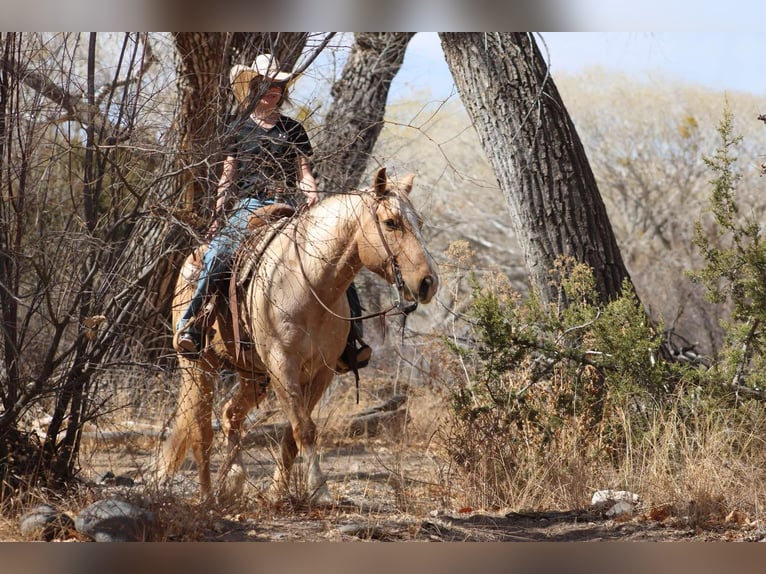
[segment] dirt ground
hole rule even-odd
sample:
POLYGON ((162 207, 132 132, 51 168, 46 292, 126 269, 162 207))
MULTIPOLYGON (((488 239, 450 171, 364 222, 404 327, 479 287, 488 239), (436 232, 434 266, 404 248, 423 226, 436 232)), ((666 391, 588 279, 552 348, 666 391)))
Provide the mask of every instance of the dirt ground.
MULTIPOLYGON (((423 444, 408 445, 385 434, 375 437, 350 437, 323 444, 323 466, 336 502, 332 507, 315 508, 294 499, 275 504, 265 501, 260 493, 267 483, 273 469, 273 448, 260 444, 251 444, 245 457, 248 477, 244 498, 228 509, 220 506, 203 508, 196 503, 197 480, 194 465, 189 461, 173 483, 174 502, 158 511, 162 519, 167 541, 295 541, 317 542, 340 541, 476 541, 481 542, 566 541, 760 541, 766 537, 763 527, 731 516, 714 524, 691 525, 690 520, 671 516, 661 510, 636 507, 633 513, 614 518, 607 517, 602 509, 553 509, 541 511, 493 510, 448 507, 449 494, 439 479, 444 473, 444 463, 423 444)), ((133 497, 144 488, 142 473, 150 464, 153 440, 137 440, 100 443, 87 458, 89 466, 82 471, 93 498, 112 496, 133 497), (136 480, 132 486, 103 485, 98 481, 107 471, 136 480)))
MULTIPOLYGON (((157 493, 149 477, 163 430, 172 415, 173 406, 161 405, 162 400, 141 400, 141 415, 131 419, 121 415, 84 434, 80 458, 82 486, 78 495, 57 505, 73 518, 86 504, 107 497, 123 498, 152 510, 161 522, 163 541, 266 541, 273 542, 392 541, 493 542, 556 541, 766 541, 766 525, 735 513, 699 517, 692 506, 685 510, 646 507, 639 502, 628 514, 607 517, 606 508, 493 509, 462 507, 453 469, 434 439, 445 409, 428 394, 407 391, 407 400, 385 413, 378 428, 365 427, 365 432, 353 432, 355 419, 384 402, 381 396, 400 396, 401 388, 385 388, 383 394, 366 393, 371 384, 362 387, 362 402, 357 404, 353 387, 341 381, 349 390, 345 405, 334 399, 314 416, 319 428, 321 460, 335 504, 318 508, 291 496, 275 504, 261 496, 273 474, 278 430, 284 423, 276 409, 267 405, 251 414, 243 458, 247 475, 243 498, 228 506, 199 504, 197 471, 190 457, 167 490, 157 493), (155 411, 143 405, 160 405, 155 411)), ((0 529, 0 540, 20 540, 17 518, 6 517, 5 527, 0 529)), ((213 461, 213 473, 220 458, 220 434, 213 461)), ((67 540, 83 540, 75 536, 67 540)))

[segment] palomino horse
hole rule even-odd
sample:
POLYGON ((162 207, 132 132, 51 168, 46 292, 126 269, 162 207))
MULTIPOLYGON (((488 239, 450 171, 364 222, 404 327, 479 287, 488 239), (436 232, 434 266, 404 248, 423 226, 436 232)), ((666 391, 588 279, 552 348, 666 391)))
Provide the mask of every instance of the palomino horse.
MULTIPOLYGON (((283 435, 272 490, 277 496, 287 488, 292 466, 299 452, 306 464, 306 489, 314 501, 332 501, 316 448, 316 426, 311 413, 334 376, 336 363, 346 344, 350 326, 346 289, 364 266, 397 287, 399 300, 427 303, 434 297, 438 284, 437 267, 425 248, 420 229, 421 221, 409 199, 413 176, 408 176, 397 186, 388 181, 384 167, 375 173, 373 186, 367 190, 329 196, 311 209, 301 213, 256 241, 251 251, 259 255, 249 280, 240 290, 237 313, 219 312, 198 362, 179 356, 182 381, 173 428, 164 444, 159 472, 166 479, 176 472, 191 447, 198 466, 201 497, 212 496, 210 462, 213 433, 211 421, 215 373, 225 367, 239 372, 240 389, 223 408, 222 426, 227 445, 226 454, 217 482, 222 486, 234 459, 239 460, 240 435, 245 418, 271 385, 290 424, 283 435), (238 322, 238 328, 232 328, 232 314, 238 322), (242 342, 233 341, 241 333, 242 342)), ((193 263, 190 255, 178 281, 173 309, 184 310, 197 281, 188 274, 193 263)))

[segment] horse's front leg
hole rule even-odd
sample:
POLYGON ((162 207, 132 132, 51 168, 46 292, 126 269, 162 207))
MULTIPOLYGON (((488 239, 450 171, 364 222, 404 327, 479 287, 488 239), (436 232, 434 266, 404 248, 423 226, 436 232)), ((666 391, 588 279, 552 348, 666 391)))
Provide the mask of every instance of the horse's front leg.
POLYGON ((305 386, 301 386, 297 376, 292 379, 281 379, 279 383, 275 383, 275 391, 291 426, 285 431, 281 443, 281 456, 275 472, 273 488, 279 491, 288 488, 290 473, 296 457, 299 453, 306 465, 305 484, 307 493, 314 502, 331 503, 333 499, 327 486, 327 479, 321 469, 317 447, 317 428, 310 414, 332 378, 333 372, 328 369, 305 386))
POLYGON ((234 396, 224 406, 222 416, 222 427, 226 444, 226 453, 219 470, 216 482, 218 486, 216 494, 219 500, 228 499, 241 495, 246 477, 245 467, 241 457, 241 441, 244 422, 248 414, 253 407, 257 406, 265 395, 268 384, 268 377, 264 375, 253 378, 241 375, 238 390, 234 396), (234 473, 230 477, 229 473, 233 469, 234 473))
POLYGON ((280 456, 273 479, 272 496, 277 498, 289 489, 290 476, 296 458, 299 452, 304 463, 305 473, 300 475, 300 486, 305 488, 306 493, 312 501, 319 503, 331 503, 333 500, 327 484, 327 479, 321 468, 316 442, 316 425, 307 414, 297 416, 289 416, 290 424, 284 431, 280 446, 280 456))
POLYGON ((289 490, 289 481, 292 467, 298 452, 298 448, 294 439, 292 426, 288 424, 281 437, 279 458, 276 462, 276 468, 273 477, 272 485, 270 489, 270 495, 275 501, 289 490))

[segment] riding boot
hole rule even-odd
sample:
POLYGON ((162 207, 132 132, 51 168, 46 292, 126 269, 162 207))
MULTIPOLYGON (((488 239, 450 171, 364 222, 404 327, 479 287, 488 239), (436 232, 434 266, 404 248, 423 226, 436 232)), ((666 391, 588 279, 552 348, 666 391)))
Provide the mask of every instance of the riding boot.
POLYGON ((199 315, 206 303, 207 286, 208 282, 204 277, 188 305, 184 313, 179 320, 176 326, 176 335, 174 338, 174 346, 177 352, 188 359, 197 360, 200 356, 202 347, 203 331, 201 325, 205 320, 199 315))
POLYGON ((176 329, 176 336, 174 339, 174 346, 177 352, 187 359, 195 360, 199 359, 202 347, 202 332, 196 324, 196 318, 192 319, 182 319, 179 322, 176 329))
POLYGON ((204 335, 212 320, 213 309, 208 309, 208 302, 211 298, 216 286, 225 281, 229 276, 229 270, 228 265, 229 257, 226 245, 222 245, 223 237, 210 243, 203 257, 202 268, 195 291, 184 313, 178 322, 174 339, 174 348, 183 356, 192 360, 198 359, 204 344, 204 335))
MULTIPOLYGON (((357 319, 352 321, 345 348, 336 365, 336 372, 342 374, 350 371, 359 369, 367 366, 371 357, 372 351, 370 347, 363 341, 363 322, 357 319), (357 341, 359 345, 357 348, 357 341)), ((362 313, 361 303, 354 285, 352 282, 347 291, 347 295, 349 303, 350 311, 352 317, 360 317, 362 313)))
POLYGON ((340 374, 346 373, 352 370, 364 368, 368 365, 372 353, 371 348, 356 334, 356 326, 352 324, 347 340, 345 348, 342 354, 337 361, 336 368, 336 372, 340 374), (361 345, 357 348, 357 341, 361 345))

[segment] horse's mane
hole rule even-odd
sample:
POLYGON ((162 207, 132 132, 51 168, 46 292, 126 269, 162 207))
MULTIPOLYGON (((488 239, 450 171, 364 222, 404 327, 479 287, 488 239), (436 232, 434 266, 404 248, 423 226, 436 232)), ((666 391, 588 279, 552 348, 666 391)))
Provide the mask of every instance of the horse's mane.
MULTIPOLYGON (((359 189, 353 189, 346 191, 336 191, 326 192, 323 198, 316 207, 330 205, 337 202, 344 202, 348 204, 349 198, 358 198, 363 202, 366 197, 374 196, 375 192, 375 188, 369 185, 368 187, 359 189)), ((408 196, 398 187, 394 185, 389 185, 385 196, 379 198, 380 200, 395 197, 409 202, 408 196)))
POLYGON ((365 204, 365 197, 369 197, 373 192, 373 188, 367 188, 361 190, 357 189, 344 192, 331 192, 326 194, 319 203, 312 208, 301 212, 298 217, 304 217, 310 220, 327 223, 332 220, 337 221, 342 218, 350 225, 356 224, 355 218, 344 218, 343 216, 351 212, 361 215, 361 210, 358 206, 365 204))

